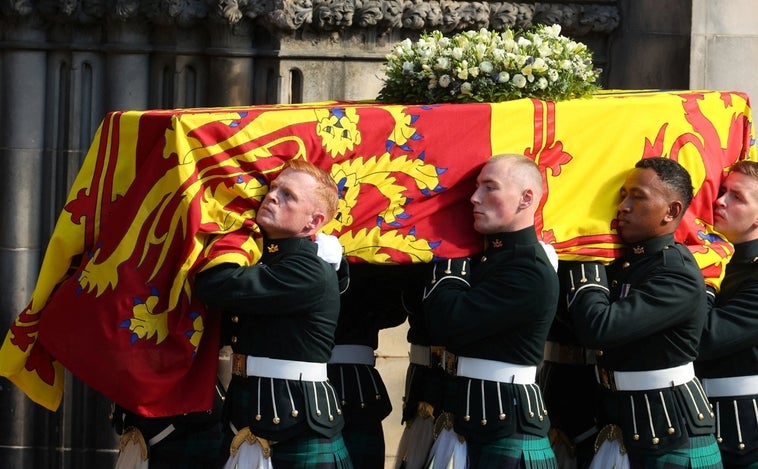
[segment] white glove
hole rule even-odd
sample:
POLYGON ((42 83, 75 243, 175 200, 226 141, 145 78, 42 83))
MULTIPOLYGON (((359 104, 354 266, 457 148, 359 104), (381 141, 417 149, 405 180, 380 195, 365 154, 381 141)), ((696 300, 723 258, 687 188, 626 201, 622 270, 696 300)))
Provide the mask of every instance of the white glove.
POLYGON ((332 235, 328 235, 321 233, 317 233, 315 241, 318 246, 318 256, 338 270, 343 256, 343 249, 337 237, 332 235))
POLYGON ((556 252, 552 245, 544 243, 543 241, 539 241, 555 271, 557 272, 558 268, 558 262, 559 260, 556 252))

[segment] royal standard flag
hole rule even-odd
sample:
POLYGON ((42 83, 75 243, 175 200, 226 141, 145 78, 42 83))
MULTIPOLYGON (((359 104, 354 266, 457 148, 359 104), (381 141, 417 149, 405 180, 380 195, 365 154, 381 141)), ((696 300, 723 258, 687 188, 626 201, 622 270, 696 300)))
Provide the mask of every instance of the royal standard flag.
POLYGON ((470 199, 479 168, 495 153, 518 153, 534 158, 542 171, 546 190, 534 223, 539 237, 554 247, 561 259, 613 260, 620 247, 614 224, 619 187, 627 173, 640 158, 663 156, 680 161, 692 174, 697 196, 676 236, 694 252, 706 277, 720 279, 732 248, 713 231, 712 208, 724 170, 738 159, 757 159, 749 101, 744 93, 705 91, 661 92, 602 92, 591 98, 554 102, 526 99, 495 104, 385 105, 369 102, 333 102, 229 108, 109 113, 103 120, 52 234, 30 302, 13 323, 0 350, 0 375, 6 376, 36 402, 55 411, 62 397, 64 367, 96 390, 131 411, 147 416, 167 416, 211 408, 219 345, 218 319, 192 296, 192 274, 220 262, 257 263, 262 239, 254 217, 269 184, 288 159, 306 159, 329 171, 340 190, 339 212, 323 231, 338 236, 350 261, 378 264, 431 262, 435 259, 473 255, 482 249, 481 237, 473 231, 470 199))

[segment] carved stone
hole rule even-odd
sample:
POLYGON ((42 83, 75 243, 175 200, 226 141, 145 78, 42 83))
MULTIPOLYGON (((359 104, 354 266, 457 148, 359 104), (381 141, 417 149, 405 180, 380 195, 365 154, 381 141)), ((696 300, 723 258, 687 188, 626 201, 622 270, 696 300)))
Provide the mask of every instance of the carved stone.
POLYGON ((464 30, 486 28, 500 31, 509 28, 525 29, 536 23, 561 24, 565 34, 580 36, 591 33, 610 34, 619 24, 618 6, 613 2, 585 4, 568 1, 540 2, 502 2, 447 0, 40 0, 36 3, 29 0, 4 0, 0 13, 0 21, 11 21, 15 18, 37 15, 48 22, 93 25, 106 18, 113 21, 142 20, 159 26, 196 27, 201 24, 233 28, 245 21, 255 28, 262 28, 276 34, 288 35, 301 29, 309 29, 311 34, 323 33, 327 36, 346 33, 350 30, 374 29, 381 34, 390 30, 404 31, 408 34, 437 29, 449 34, 464 30))

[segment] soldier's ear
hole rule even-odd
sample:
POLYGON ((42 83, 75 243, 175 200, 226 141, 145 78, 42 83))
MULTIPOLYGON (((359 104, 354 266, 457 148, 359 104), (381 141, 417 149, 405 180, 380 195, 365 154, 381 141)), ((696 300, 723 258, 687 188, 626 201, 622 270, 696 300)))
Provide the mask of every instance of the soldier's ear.
POLYGON ((307 231, 309 235, 313 235, 325 224, 326 220, 326 216, 323 212, 315 211, 311 216, 309 223, 305 226, 305 231, 307 231))
POLYGON ((534 193, 531 188, 527 188, 522 191, 521 195, 521 199, 519 205, 523 208, 529 207, 534 201, 534 193))
POLYGON ((667 212, 664 218, 664 221, 669 222, 675 221, 683 215, 683 207, 684 207, 682 202, 678 200, 675 200, 669 203, 667 212))

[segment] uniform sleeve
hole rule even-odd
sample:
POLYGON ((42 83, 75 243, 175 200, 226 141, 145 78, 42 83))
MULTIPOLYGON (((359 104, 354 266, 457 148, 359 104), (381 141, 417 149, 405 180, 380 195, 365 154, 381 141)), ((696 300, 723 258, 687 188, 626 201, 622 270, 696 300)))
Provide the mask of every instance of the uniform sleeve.
POLYGON ((621 298, 611 302, 608 292, 597 289, 591 289, 578 293, 569 308, 569 314, 577 336, 586 347, 601 348, 619 346, 667 329, 686 320, 701 307, 698 302, 704 297, 702 279, 698 279, 681 265, 671 266, 662 265, 650 271, 646 278, 627 291, 621 285, 621 298))
POLYGON ((222 264, 197 274, 195 278, 195 295, 208 306, 225 311, 234 311, 238 314, 285 314, 302 309, 302 304, 322 295, 325 290, 324 284, 330 279, 334 280, 334 273, 325 271, 317 258, 303 255, 293 255, 273 265, 258 264, 251 266, 241 266, 230 263, 222 264))
POLYGON ((744 282, 737 293, 723 303, 719 302, 709 310, 703 330, 698 358, 707 360, 719 358, 735 352, 753 347, 758 343, 758 278, 751 278, 744 282))

